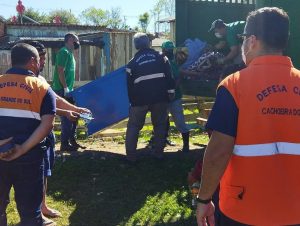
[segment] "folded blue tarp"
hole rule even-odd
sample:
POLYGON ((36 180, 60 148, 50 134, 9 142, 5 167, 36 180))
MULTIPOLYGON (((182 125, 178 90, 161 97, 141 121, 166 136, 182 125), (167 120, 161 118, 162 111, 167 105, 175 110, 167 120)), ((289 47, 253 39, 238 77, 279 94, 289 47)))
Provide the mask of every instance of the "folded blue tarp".
POLYGON ((123 67, 102 77, 85 85, 74 90, 72 94, 77 106, 84 107, 90 109, 93 115, 94 119, 88 125, 88 135, 93 134, 128 117, 129 111, 129 103, 127 91, 126 78, 126 74, 125 67, 123 67))

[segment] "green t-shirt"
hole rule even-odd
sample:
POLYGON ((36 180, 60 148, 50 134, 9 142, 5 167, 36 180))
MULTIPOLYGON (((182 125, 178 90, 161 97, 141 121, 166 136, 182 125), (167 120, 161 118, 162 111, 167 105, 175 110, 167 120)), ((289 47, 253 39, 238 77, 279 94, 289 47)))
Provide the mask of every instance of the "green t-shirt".
MULTIPOLYGON (((179 76, 179 68, 178 66, 174 60, 170 60, 170 64, 172 72, 173 77, 176 82, 179 76)), ((175 90, 175 96, 174 100, 177 100, 182 98, 182 91, 181 93, 180 87, 177 87, 175 90)))
POLYGON ((245 25, 245 21, 235 21, 237 22, 230 23, 226 25, 227 28, 226 41, 229 47, 236 46, 243 43, 241 42, 244 40, 237 35, 242 34, 243 34, 245 25))
POLYGON ((65 47, 64 47, 59 50, 59 51, 56 56, 55 65, 54 75, 53 80, 53 84, 52 86, 55 91, 63 89, 63 87, 59 80, 58 67, 59 66, 64 68, 64 73, 67 86, 70 91, 73 90, 75 78, 75 70, 76 64, 75 59, 73 54, 70 50, 65 47))

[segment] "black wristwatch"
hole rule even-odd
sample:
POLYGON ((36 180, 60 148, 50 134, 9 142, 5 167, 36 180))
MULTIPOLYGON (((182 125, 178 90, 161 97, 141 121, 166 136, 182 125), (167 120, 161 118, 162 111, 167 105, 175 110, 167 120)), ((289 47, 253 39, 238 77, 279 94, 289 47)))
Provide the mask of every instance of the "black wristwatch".
POLYGON ((211 197, 210 199, 203 200, 205 199, 200 199, 197 195, 196 200, 197 202, 203 204, 207 204, 211 202, 212 201, 211 197))

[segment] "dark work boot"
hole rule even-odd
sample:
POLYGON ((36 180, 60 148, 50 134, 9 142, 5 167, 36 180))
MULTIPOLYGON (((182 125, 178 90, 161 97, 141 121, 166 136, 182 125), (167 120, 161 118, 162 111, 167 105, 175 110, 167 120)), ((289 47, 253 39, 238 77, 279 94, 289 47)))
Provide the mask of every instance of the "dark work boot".
POLYGON ((70 142, 71 146, 72 146, 78 149, 78 148, 85 149, 86 149, 86 147, 79 144, 77 142, 75 139, 70 139, 70 142))
POLYGON ((182 133, 183 145, 183 147, 181 151, 186 153, 189 152, 189 132, 185 133, 182 133))

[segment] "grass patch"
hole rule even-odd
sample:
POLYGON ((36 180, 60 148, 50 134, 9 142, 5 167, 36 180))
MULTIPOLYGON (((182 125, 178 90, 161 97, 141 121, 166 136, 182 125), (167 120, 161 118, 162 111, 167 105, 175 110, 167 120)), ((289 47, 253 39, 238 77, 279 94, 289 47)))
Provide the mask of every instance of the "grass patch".
MULTIPOLYGON (((48 197, 47 201, 50 207, 57 209, 63 214, 62 218, 56 220, 58 226, 136 226, 140 225, 151 226, 179 226, 196 225, 195 213, 191 208, 191 200, 186 180, 187 174, 194 165, 195 161, 202 157, 203 151, 193 151, 189 154, 177 153, 166 153, 166 159, 162 162, 157 162, 145 154, 141 161, 135 166, 124 165, 124 156, 116 154, 98 151, 86 151, 82 154, 74 156, 67 156, 57 159, 53 174, 49 180, 48 197)), ((187 122, 191 128, 190 139, 190 144, 207 144, 208 138, 201 129, 197 127, 195 121, 187 122)), ((14 226, 20 221, 13 198, 13 190, 11 196, 11 202, 7 208, 9 226, 14 226)), ((139 142, 148 142, 152 134, 153 125, 146 125, 140 133, 139 142)), ((169 133, 172 141, 179 144, 183 142, 180 134, 172 121, 169 133)), ((199 114, 198 109, 184 110, 184 114, 199 114)), ((90 139, 81 141, 90 144, 98 143, 100 139, 90 139)), ((124 137, 113 137, 113 141, 124 144, 124 137)), ((60 131, 54 131, 59 141, 60 131)), ((80 133, 79 138, 85 139, 85 134, 80 133)))
MULTIPOLYGON (((49 184, 48 201, 50 205, 63 213, 63 217, 57 220, 58 226, 112 226, 145 225, 149 226, 154 225, 196 225, 194 213, 190 207, 190 200, 188 188, 186 182, 187 172, 192 168, 201 151, 194 151, 190 155, 185 155, 181 153, 166 153, 166 159, 162 162, 158 162, 146 155, 142 159, 136 166, 129 166, 123 163, 124 157, 117 154, 108 153, 96 151, 86 151, 85 153, 77 156, 67 156, 64 160, 59 158, 56 164, 53 176, 49 180, 49 184)), ((13 201, 8 208, 8 218, 10 225, 15 225, 19 220, 13 201)))

